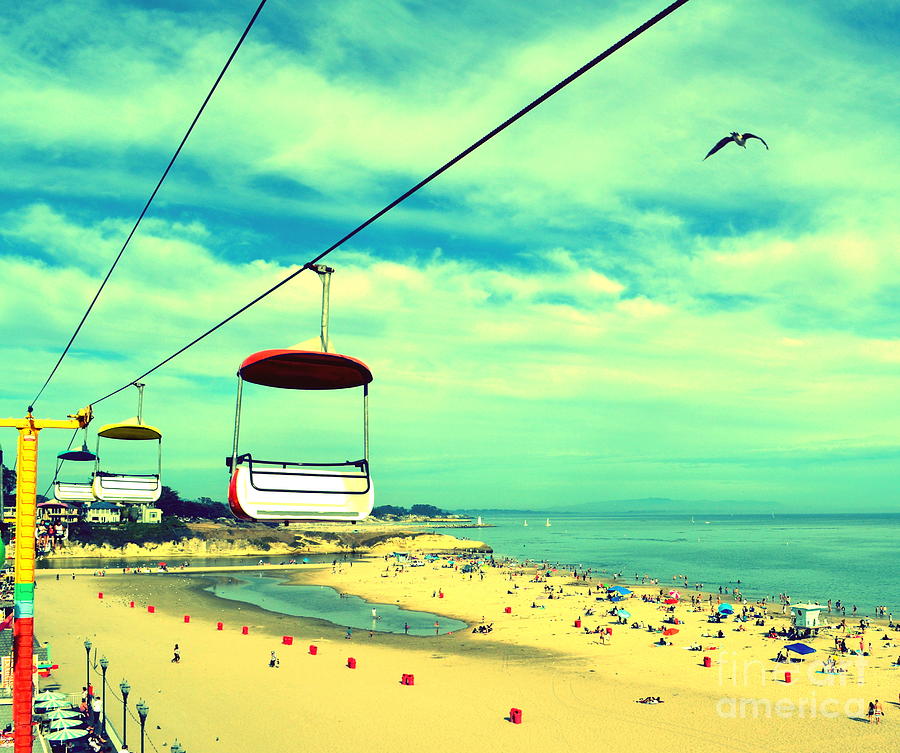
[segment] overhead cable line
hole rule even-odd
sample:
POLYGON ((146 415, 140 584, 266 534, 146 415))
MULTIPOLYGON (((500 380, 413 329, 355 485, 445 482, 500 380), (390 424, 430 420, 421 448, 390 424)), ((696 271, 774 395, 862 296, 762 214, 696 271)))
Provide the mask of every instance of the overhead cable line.
POLYGON ((604 60, 688 2, 690 0, 676 0, 657 14, 528 104, 506 120, 409 189, 298 269, 264 292, 160 362, 123 386, 92 402, 97 404, 125 390, 135 382, 143 379, 219 329, 317 263, 347 241, 484 144, 604 60))
POLYGON ((47 378, 28 408, 30 412, 57 371, 97 301, 154 199, 216 89, 267 1, 261 1, 205 98, 138 217, 109 269, 69 340, 47 378))

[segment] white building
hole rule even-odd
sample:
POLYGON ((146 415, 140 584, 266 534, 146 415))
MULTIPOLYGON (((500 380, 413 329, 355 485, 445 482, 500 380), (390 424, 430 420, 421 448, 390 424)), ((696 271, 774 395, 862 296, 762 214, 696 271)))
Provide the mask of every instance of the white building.
POLYGON ((813 629, 821 627, 820 618, 820 613, 826 609, 824 605, 808 603, 806 604, 797 604, 791 606, 792 618, 792 624, 797 628, 808 628, 813 629))

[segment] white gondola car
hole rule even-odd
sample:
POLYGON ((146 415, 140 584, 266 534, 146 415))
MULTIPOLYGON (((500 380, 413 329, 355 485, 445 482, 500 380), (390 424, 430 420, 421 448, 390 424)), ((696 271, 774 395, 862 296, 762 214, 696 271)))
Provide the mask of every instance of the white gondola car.
POLYGON ((158 445, 156 474, 136 474, 114 473, 98 469, 95 473, 92 486, 93 493, 98 500, 109 501, 121 501, 137 503, 154 503, 160 498, 162 489, 161 480, 161 431, 155 427, 141 423, 139 417, 123 422, 105 425, 98 432, 98 455, 100 438, 131 441, 156 441, 158 445))
POLYGON ((235 516, 243 520, 286 521, 310 520, 355 521, 367 518, 374 504, 374 492, 368 463, 368 386, 373 376, 365 364, 350 357, 333 353, 290 349, 261 351, 246 358, 238 372, 238 390, 233 455, 226 460, 231 472, 228 494, 229 505, 235 516), (305 463, 256 459, 250 454, 238 454, 242 385, 244 381, 275 388, 299 390, 330 390, 363 387, 363 459, 331 463, 305 463))
POLYGON ((85 442, 80 450, 72 450, 58 454, 59 465, 53 483, 55 499, 64 502, 92 502, 96 500, 91 481, 59 481, 59 474, 65 462, 96 462, 97 455, 89 451, 85 442))

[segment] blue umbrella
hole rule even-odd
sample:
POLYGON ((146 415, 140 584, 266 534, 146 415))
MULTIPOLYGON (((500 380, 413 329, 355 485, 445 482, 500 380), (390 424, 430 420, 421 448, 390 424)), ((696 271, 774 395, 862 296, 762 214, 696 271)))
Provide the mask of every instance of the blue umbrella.
POLYGON ((631 616, 630 612, 626 610, 622 609, 618 609, 616 613, 617 616, 621 618, 630 618, 631 616))
POLYGON ((612 596, 610 597, 610 601, 614 602, 618 602, 624 599, 623 598, 623 597, 616 595, 617 596, 612 596))
POLYGON ((802 655, 813 653, 817 650, 803 643, 795 643, 793 644, 789 644, 784 647, 787 650, 802 655))
POLYGON ((729 604, 722 604, 718 606, 718 611, 721 613, 734 613, 734 607, 729 604))
POLYGON ((633 592, 625 587, 619 586, 614 586, 607 590, 616 592, 623 595, 630 594, 633 592))

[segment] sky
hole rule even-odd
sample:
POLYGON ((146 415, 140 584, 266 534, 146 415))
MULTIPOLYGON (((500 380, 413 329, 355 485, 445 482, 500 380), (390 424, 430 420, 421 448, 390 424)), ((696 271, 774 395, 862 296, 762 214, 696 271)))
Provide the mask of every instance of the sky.
MULTIPOLYGON (((647 497, 719 501, 726 512, 760 501, 785 511, 900 511, 900 289, 898 188, 900 3, 693 0, 327 257, 333 267, 331 330, 336 349, 371 366, 371 457, 377 504, 548 509, 647 497), (730 144, 704 162, 706 151, 731 131, 758 133, 767 143, 730 144)), ((311 258, 459 151, 662 8, 648 1, 560 2, 268 1, 64 363, 35 407, 39 417, 61 417, 127 383, 311 258)), ((53 365, 254 8, 253 0, 75 0, 6 7, 0 20, 0 415, 21 416, 53 365)), ((238 364, 256 350, 290 346, 318 334, 319 281, 306 273, 147 379, 144 419, 164 431, 164 482, 190 497, 225 498, 238 364)), ((360 457, 362 397, 356 392, 316 394, 251 387, 245 393, 241 449, 263 458, 316 462, 360 457)), ((123 445, 100 448, 111 469, 152 467, 152 447, 123 445)), ((96 405, 96 427, 135 415, 135 389, 96 405)), ((72 433, 48 430, 41 435, 41 486, 72 433)), ((5 429, 0 439, 10 458, 16 435, 5 429)), ((85 469, 66 466, 64 476, 75 481, 85 469)))

